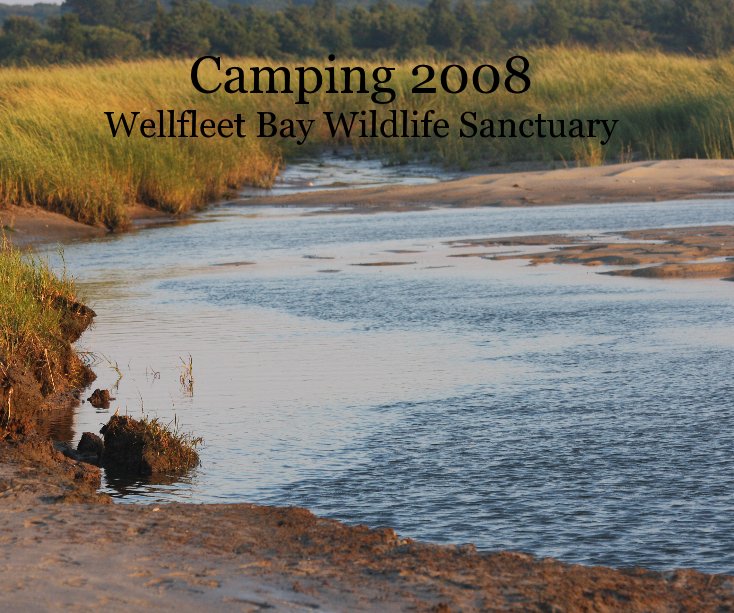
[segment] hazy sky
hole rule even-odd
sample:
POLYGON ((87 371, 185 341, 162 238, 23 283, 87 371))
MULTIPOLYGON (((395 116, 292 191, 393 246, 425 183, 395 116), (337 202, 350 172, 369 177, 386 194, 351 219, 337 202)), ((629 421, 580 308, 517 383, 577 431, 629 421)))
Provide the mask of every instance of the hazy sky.
POLYGON ((2 0, 1 4, 32 5, 40 2, 50 4, 61 4, 63 0, 2 0))

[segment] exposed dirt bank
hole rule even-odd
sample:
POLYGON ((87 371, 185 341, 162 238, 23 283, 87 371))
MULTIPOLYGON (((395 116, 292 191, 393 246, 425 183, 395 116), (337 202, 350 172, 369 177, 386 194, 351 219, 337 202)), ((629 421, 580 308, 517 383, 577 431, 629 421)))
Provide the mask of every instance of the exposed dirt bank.
POLYGON ((594 167, 533 171, 498 172, 490 174, 475 175, 451 181, 419 186, 385 186, 362 189, 325 190, 284 196, 252 198, 244 202, 255 204, 306 206, 333 206, 376 211, 421 209, 436 206, 475 207, 480 206, 513 206, 517 207, 582 203, 639 202, 665 200, 720 197, 734 192, 734 160, 686 160, 650 161, 594 167))
POLYGON ((20 436, 40 434, 47 436, 52 420, 58 412, 69 412, 78 402, 79 390, 88 385, 95 379, 95 374, 80 358, 72 345, 90 325, 95 315, 93 311, 85 306, 64 296, 58 296, 50 302, 60 318, 58 334, 64 338, 54 339, 54 346, 44 347, 40 341, 28 343, 14 355, 6 356, 0 350, 0 439, 4 432, 20 436))
POLYGON ((454 257, 480 257, 497 260, 512 259, 528 259, 534 264, 552 263, 561 264, 582 264, 588 266, 615 266, 626 267, 602 273, 611 275, 656 278, 718 278, 734 280, 734 226, 704 226, 667 229, 649 229, 605 234, 603 237, 581 242, 578 237, 562 235, 549 235, 471 239, 450 242, 459 251, 454 257), (502 246, 540 246, 553 245, 553 249, 546 251, 500 255, 475 249, 502 246))

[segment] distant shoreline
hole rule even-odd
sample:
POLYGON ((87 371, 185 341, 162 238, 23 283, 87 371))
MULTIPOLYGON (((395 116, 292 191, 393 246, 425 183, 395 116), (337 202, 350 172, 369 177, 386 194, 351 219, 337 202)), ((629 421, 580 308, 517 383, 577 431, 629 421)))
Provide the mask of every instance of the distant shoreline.
MULTIPOLYGON (((734 160, 684 160, 647 161, 590 167, 554 169, 538 169, 537 165, 517 164, 498 168, 495 173, 467 174, 456 179, 425 185, 368 187, 310 191, 278 196, 261 196, 231 200, 234 205, 254 206, 330 207, 345 212, 413 211, 437 207, 523 207, 574 204, 601 204, 734 197, 734 160)), ((100 237, 109 233, 104 227, 85 225, 60 214, 36 207, 11 207, 0 209, 0 226, 6 227, 6 235, 14 245, 25 248, 37 245, 100 237)), ((141 205, 128 208, 133 229, 183 218, 141 205)))

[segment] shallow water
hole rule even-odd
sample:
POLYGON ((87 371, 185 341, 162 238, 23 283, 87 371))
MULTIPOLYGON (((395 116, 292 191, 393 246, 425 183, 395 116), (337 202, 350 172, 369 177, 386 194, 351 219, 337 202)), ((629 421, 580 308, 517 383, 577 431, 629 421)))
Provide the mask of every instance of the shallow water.
POLYGON ((246 188, 240 193, 244 197, 271 195, 283 195, 297 193, 307 190, 325 190, 349 187, 373 187, 386 184, 395 185, 416 185, 432 183, 439 179, 452 179, 452 174, 434 167, 422 165, 400 165, 386 166, 377 159, 361 159, 337 154, 320 156, 312 159, 304 159, 287 167, 280 175, 272 189, 246 188))
MULTIPOLYGON (((95 352, 99 386, 113 386, 121 373, 112 410, 179 420, 184 429, 205 437, 201 467, 182 480, 167 484, 105 482, 105 489, 124 501, 254 502, 305 506, 319 514, 351 522, 393 526, 402 535, 442 542, 473 542, 483 549, 518 549, 574 562, 662 568, 690 566, 709 571, 734 571, 734 411, 731 366, 734 361, 734 284, 718 281, 657 281, 599 276, 599 269, 570 266, 528 267, 525 262, 449 257, 466 250, 444 244, 448 239, 526 233, 572 232, 586 235, 616 229, 734 222, 734 200, 668 203, 434 211, 361 215, 315 215, 305 209, 217 206, 198 216, 203 223, 163 227, 66 247, 66 261, 98 315, 96 326, 83 337, 83 348, 95 352), (180 387, 180 364, 192 355, 195 380, 193 397, 180 387), (382 261, 406 263, 400 266, 354 266, 382 261)), ((70 439, 100 427, 110 416, 85 404, 78 410, 70 439)))

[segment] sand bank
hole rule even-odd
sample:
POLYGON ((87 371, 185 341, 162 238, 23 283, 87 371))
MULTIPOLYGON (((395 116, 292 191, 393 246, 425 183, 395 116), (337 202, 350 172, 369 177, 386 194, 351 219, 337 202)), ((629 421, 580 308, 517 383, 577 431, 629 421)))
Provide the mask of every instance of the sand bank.
MULTIPOLYGON (((77 222, 61 214, 48 211, 39 207, 24 207, 12 206, 0 207, 0 227, 7 238, 18 248, 23 248, 50 243, 64 243, 73 241, 100 237, 107 234, 108 230, 101 226, 91 226, 77 222)), ((171 216, 143 205, 134 205, 128 209, 133 228, 173 220, 171 216)))
POLYGON ((515 206, 554 205, 584 203, 640 202, 681 199, 725 197, 734 193, 734 160, 688 160, 650 161, 594 167, 525 171, 512 169, 489 174, 473 175, 450 181, 418 186, 384 186, 362 189, 325 190, 281 196, 252 198, 243 202, 262 205, 331 206, 353 208, 357 210, 410 210, 441 206, 467 207, 488 206, 515 206))
POLYGON ((92 238, 104 235, 106 232, 104 228, 90 226, 74 221, 60 214, 51 212, 37 207, 26 207, 10 206, 6 208, 0 208, 0 225, 8 239, 16 246, 21 248, 48 242, 66 242, 78 239, 92 238))
POLYGON ((579 264, 587 266, 608 266, 621 267, 603 272, 608 275, 654 278, 720 278, 734 281, 734 226, 703 226, 660 229, 650 229, 608 233, 590 240, 581 240, 577 237, 562 235, 546 235, 511 237, 483 238, 453 241, 448 243, 458 251, 451 257, 480 257, 493 260, 528 259, 534 264, 579 264), (486 251, 477 251, 477 248, 491 248, 501 246, 519 246, 523 247, 552 246, 551 250, 528 253, 496 254, 486 251))

